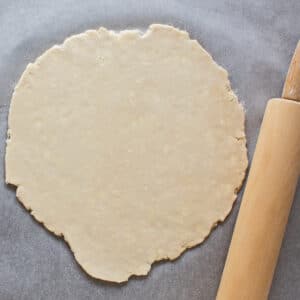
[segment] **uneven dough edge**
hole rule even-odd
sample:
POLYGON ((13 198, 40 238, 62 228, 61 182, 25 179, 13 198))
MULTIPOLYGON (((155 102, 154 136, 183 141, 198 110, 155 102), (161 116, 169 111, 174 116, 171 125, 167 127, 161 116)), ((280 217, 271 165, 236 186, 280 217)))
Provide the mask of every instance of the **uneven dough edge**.
MULTIPOLYGON (((199 246, 209 237, 212 232, 220 223, 224 222, 229 215, 236 201, 239 192, 242 187, 245 180, 246 171, 248 170, 246 165, 243 175, 243 179, 240 184, 240 185, 236 190, 232 204, 224 215, 220 216, 219 220, 215 222, 207 233, 203 238, 197 239, 192 241, 187 244, 182 245, 174 256, 161 258, 156 259, 150 263, 145 264, 139 267, 139 270, 143 269, 143 272, 135 272, 133 275, 131 271, 124 280, 124 278, 120 279, 112 280, 104 279, 100 276, 93 274, 87 270, 77 257, 75 251, 72 247, 67 238, 62 232, 57 231, 48 224, 42 221, 34 212, 29 206, 26 206, 26 202, 22 200, 22 198, 18 192, 20 187, 10 183, 6 183, 11 185, 16 186, 16 198, 21 205, 29 212, 31 216, 36 222, 40 224, 48 231, 64 241, 67 245, 74 257, 76 262, 80 267, 86 274, 94 279, 119 284, 127 282, 131 278, 143 276, 147 276, 150 272, 152 270, 152 266, 159 262, 168 261, 174 261, 180 258, 186 250, 199 246)), ((246 162, 248 165, 248 160, 246 162)))
MULTIPOLYGON (((174 251, 174 255, 162 258, 158 258, 151 262, 139 267, 140 272, 130 272, 125 279, 124 277, 113 280, 108 280, 103 277, 93 274, 85 269, 85 267, 77 258, 76 253, 70 244, 67 237, 53 226, 42 221, 32 208, 27 205, 25 200, 22 197, 22 186, 5 174, 5 183, 16 186, 16 197, 18 200, 37 222, 41 224, 49 231, 62 239, 66 242, 74 256, 76 261, 80 266, 90 276, 96 279, 100 279, 105 281, 118 282, 118 283, 125 282, 131 277, 147 275, 150 271, 152 265, 159 261, 169 260, 172 261, 180 257, 183 252, 188 249, 199 245, 204 242, 218 224, 224 221, 231 211, 237 197, 237 195, 243 184, 248 165, 247 154, 243 162, 243 171, 240 176, 240 184, 235 189, 231 204, 225 214, 220 215, 218 221, 215 222, 205 236, 191 241, 187 244, 182 245, 174 251)), ((28 64, 13 92, 9 113, 8 122, 7 145, 11 140, 10 122, 11 110, 13 110, 14 103, 13 99, 19 88, 23 83, 28 73, 51 53, 54 51, 62 51, 70 40, 85 37, 91 34, 98 34, 99 30, 107 34, 111 34, 116 38, 130 38, 135 37, 145 38, 157 30, 168 30, 170 29, 181 37, 202 48, 196 40, 191 40, 188 33, 168 25, 151 24, 145 33, 138 30, 126 30, 118 32, 108 30, 102 27, 97 30, 88 30, 85 32, 66 38, 61 45, 55 45, 47 50, 32 63, 28 64)), ((210 60, 218 68, 225 72, 228 84, 228 89, 231 89, 227 71, 215 62, 210 54, 205 51, 210 60)), ((245 135, 240 137, 235 137, 243 148, 247 151, 245 135)), ((242 111, 243 109, 242 105, 238 102, 237 97, 233 91, 231 91, 233 100, 237 102, 242 111)), ((7 150, 5 156, 5 161, 6 163, 7 150)), ((243 132, 245 132, 245 123, 244 125, 243 132)))

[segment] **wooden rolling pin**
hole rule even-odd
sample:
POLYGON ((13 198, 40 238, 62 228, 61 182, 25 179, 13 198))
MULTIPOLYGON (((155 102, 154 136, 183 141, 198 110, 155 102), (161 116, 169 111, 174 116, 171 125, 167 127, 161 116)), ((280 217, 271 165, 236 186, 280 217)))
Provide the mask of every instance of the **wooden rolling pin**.
POLYGON ((267 299, 286 226, 300 171, 300 101, 300 63, 300 41, 299 41, 288 72, 281 99, 271 99, 267 105, 251 167, 228 254, 216 299, 221 300, 263 300, 267 299))

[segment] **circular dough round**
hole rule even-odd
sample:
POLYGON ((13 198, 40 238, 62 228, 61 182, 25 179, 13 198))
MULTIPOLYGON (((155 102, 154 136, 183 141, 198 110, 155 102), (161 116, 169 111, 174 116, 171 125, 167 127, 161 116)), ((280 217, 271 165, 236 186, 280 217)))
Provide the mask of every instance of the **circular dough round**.
POLYGON ((247 163, 244 127, 244 111, 230 87, 227 72, 215 63, 211 57, 195 40, 191 40, 186 32, 164 25, 151 25, 145 34, 133 30, 117 33, 101 28, 70 37, 62 45, 52 47, 26 68, 13 94, 9 117, 9 126, 6 157, 6 182, 17 186, 17 197, 38 221, 57 235, 63 236, 70 246, 78 262, 88 274, 96 278, 117 282, 125 281, 132 275, 147 274, 154 260, 175 259, 186 249, 201 243, 208 235, 213 227, 229 213, 243 179, 247 163))

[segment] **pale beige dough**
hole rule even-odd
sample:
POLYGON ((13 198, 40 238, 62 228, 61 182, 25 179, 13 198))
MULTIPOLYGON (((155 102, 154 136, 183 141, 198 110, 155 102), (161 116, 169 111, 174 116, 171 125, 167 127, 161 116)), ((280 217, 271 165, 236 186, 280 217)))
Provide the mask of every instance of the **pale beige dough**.
POLYGON ((70 37, 62 45, 53 47, 27 67, 15 89, 12 99, 9 117, 9 127, 6 156, 6 182, 17 186, 17 197, 38 221, 55 234, 63 236, 70 246, 78 262, 88 274, 96 278, 117 282, 125 281, 132 275, 146 274, 155 260, 176 258, 186 249, 202 242, 218 221, 222 221, 229 213, 243 179, 247 165, 244 126, 244 111, 230 87, 227 72, 213 61, 210 55, 194 40, 190 40, 187 33, 165 25, 152 25, 145 34, 135 31, 124 31, 117 33, 101 28, 70 37))

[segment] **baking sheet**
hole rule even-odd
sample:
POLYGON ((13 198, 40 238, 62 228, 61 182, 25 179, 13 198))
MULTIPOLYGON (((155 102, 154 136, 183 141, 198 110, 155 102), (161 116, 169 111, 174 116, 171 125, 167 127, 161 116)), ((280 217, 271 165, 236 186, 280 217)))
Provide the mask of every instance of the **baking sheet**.
MULTIPOLYGON (((4 182, 4 159, 8 109, 13 88, 28 63, 33 61, 45 50, 55 44, 60 43, 68 36, 85 30, 102 26, 112 29, 138 28, 145 29, 152 23, 166 23, 186 30, 212 54, 215 60, 229 71, 232 85, 246 109, 246 123, 249 153, 251 160, 266 101, 270 98, 280 96, 284 78, 293 52, 300 35, 300 0, 265 0, 251 1, 221 0, 217 1, 177 0, 157 1, 125 0, 87 0, 83 1, 59 0, 46 1, 42 0, 0 0, 0 214, 0 300, 66 299, 145 300, 155 299, 160 300, 209 300, 214 299, 220 278, 237 212, 239 207, 240 197, 234 207, 233 211, 224 223, 215 230, 204 244, 188 251, 174 262, 156 263, 147 277, 133 278, 126 284, 119 285, 91 279, 77 264, 65 243, 48 232, 34 220, 16 200, 14 189, 6 186, 4 182)), ((295 300, 300 298, 300 218, 298 217, 300 208, 300 193, 298 188, 271 292, 270 299, 295 300)))

